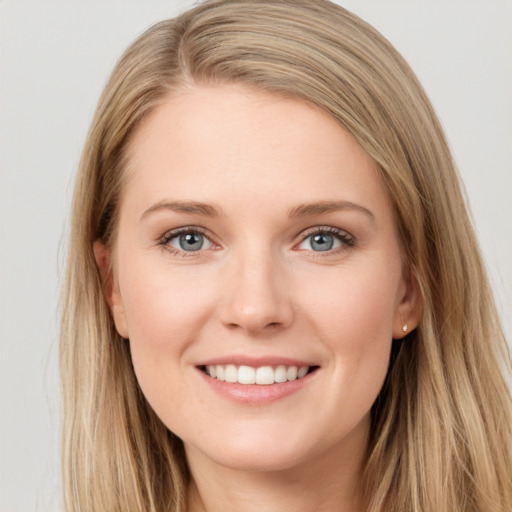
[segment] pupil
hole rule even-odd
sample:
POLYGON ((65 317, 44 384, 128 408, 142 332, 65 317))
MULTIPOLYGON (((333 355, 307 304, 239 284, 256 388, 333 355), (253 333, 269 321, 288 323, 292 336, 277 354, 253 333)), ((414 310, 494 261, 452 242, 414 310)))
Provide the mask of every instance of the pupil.
POLYGON ((332 236, 325 234, 318 234, 313 236, 313 239, 311 245, 314 250, 321 251, 325 251, 329 250, 333 247, 334 241, 332 236))
POLYGON ((184 234, 180 236, 180 244, 181 248, 187 251, 196 251, 201 249, 203 244, 203 237, 201 234, 193 233, 187 233, 189 234, 184 234))

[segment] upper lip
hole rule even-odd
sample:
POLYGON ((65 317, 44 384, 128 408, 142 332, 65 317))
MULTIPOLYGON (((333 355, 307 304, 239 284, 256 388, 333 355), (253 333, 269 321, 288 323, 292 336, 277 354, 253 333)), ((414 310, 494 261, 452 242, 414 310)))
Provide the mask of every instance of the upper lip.
POLYGON ((264 366, 276 366, 280 365, 289 366, 295 366, 299 367, 304 366, 320 366, 311 360, 277 356, 253 356, 231 355, 229 356, 222 356, 202 361, 196 364, 197 367, 219 365, 226 365, 230 364, 238 366, 250 366, 256 368, 264 366))

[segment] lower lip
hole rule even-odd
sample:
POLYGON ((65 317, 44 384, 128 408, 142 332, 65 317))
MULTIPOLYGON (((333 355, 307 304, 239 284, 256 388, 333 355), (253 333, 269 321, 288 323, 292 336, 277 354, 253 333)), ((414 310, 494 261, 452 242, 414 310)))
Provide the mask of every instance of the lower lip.
POLYGON ((299 379, 282 383, 276 383, 269 385, 261 385, 251 384, 247 385, 236 383, 231 383, 212 378, 201 370, 197 369, 206 383, 217 393, 234 401, 245 404, 262 405, 274 402, 284 398, 297 392, 313 380, 318 371, 318 369, 299 379))

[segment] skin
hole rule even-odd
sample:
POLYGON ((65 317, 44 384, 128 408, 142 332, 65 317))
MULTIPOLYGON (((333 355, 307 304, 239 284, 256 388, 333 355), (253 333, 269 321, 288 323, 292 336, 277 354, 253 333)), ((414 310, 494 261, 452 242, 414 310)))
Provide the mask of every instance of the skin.
POLYGON ((110 284, 110 300, 117 331, 130 342, 135 372, 144 394, 165 425, 183 439, 192 476, 189 492, 189 511, 262 511, 361 510, 360 480, 368 441, 370 410, 386 375, 392 338, 402 338, 404 322, 412 330, 417 322, 418 299, 417 286, 405 277, 393 210, 373 161, 347 132, 324 112, 302 101, 283 98, 236 85, 221 85, 213 87, 193 86, 169 97, 139 127, 130 146, 127 184, 122 194, 118 236, 112 253, 96 242, 96 258, 110 284), (196 366, 203 361, 232 357, 292 357, 319 367, 296 392, 268 403, 242 403, 219 394, 196 366), (196 226, 205 234, 202 250, 185 252, 173 230, 196 226), (312 245, 311 232, 336 229, 336 234, 324 233, 325 240, 334 242, 333 250, 321 251, 312 245), (208 208, 177 207, 176 201, 205 203, 217 209, 215 216, 208 208), (321 208, 328 202, 335 202, 338 208, 321 208))

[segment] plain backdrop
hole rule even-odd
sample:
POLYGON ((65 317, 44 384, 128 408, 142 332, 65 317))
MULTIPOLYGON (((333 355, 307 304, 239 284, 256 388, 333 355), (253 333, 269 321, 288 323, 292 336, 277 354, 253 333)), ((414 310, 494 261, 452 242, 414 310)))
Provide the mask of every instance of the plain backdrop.
MULTIPOLYGON (((59 477, 59 433, 60 407, 57 354, 58 314, 58 292, 65 259, 70 197, 81 148, 97 100, 110 71, 123 49, 154 21, 173 16, 191 5, 192 1, 154 0, 33 0, 0 0, 0 397, 0 512, 62 511, 59 477)), ((477 230, 509 339, 512 329, 512 1, 508 0, 340 0, 341 4, 356 12, 384 33, 412 65, 429 94, 445 128, 467 190, 477 230)))

